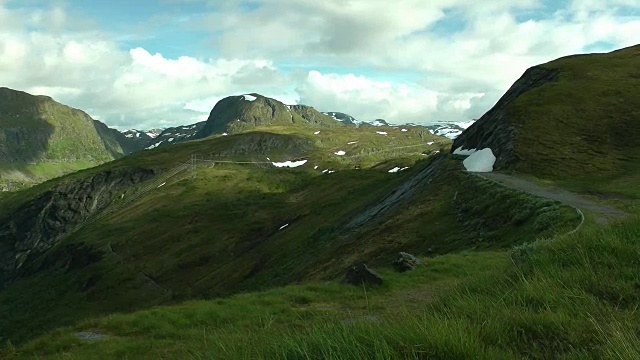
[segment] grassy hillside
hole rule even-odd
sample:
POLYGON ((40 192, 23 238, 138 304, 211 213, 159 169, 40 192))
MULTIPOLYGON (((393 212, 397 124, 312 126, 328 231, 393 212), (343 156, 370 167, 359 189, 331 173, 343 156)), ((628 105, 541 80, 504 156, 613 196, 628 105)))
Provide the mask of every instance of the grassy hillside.
POLYGON ((0 87, 0 189, 12 190, 44 181, 76 170, 103 163, 125 155, 130 149, 124 143, 125 138, 103 124, 92 119, 84 112, 61 104, 46 96, 34 96, 27 93, 0 87))
POLYGON ((493 108, 456 140, 456 147, 475 148, 492 147, 499 158, 498 163, 504 168, 518 172, 552 180, 574 179, 579 177, 584 180, 583 184, 590 184, 591 191, 607 192, 611 190, 610 182, 615 180, 623 195, 632 195, 633 189, 619 186, 640 174, 640 111, 635 104, 640 103, 640 75, 637 65, 640 45, 604 54, 577 55, 566 57, 529 69, 493 108))
POLYGON ((490 182, 461 172, 457 161, 441 155, 424 159, 423 151, 433 151, 448 142, 417 131, 385 128, 387 135, 377 134, 381 129, 354 128, 338 131, 322 130, 319 135, 303 126, 289 134, 275 134, 258 131, 179 144, 169 149, 150 150, 50 182, 5 200, 8 209, 18 208, 21 198, 38 198, 38 188, 51 189, 57 183, 78 181, 93 173, 131 166, 168 168, 196 153, 229 159, 272 158, 277 161, 306 158, 308 163, 297 169, 275 168, 267 164, 233 164, 200 162, 195 171, 171 179, 122 210, 82 229, 23 267, 21 279, 0 292, 0 302, 7 315, 0 319, 0 333, 4 338, 19 342, 54 328, 92 316, 117 311, 128 311, 195 298, 212 298, 301 282, 339 278, 349 266, 364 260, 374 267, 387 266, 398 251, 437 255, 468 250, 494 251, 574 228, 578 220, 574 210, 501 188, 490 182), (387 197, 408 190, 405 200, 393 205, 387 197), (334 154, 350 141, 359 141, 344 156, 334 154), (402 190, 404 185, 420 178, 419 187, 402 190), (407 170, 397 173, 387 172, 395 166, 410 166, 407 170), (381 203, 390 203, 386 211, 370 211, 381 203), (414 148, 415 142, 441 142, 414 148), (335 173, 323 174, 322 169, 335 169, 335 173), (354 225, 354 221, 363 218, 363 224, 354 225))
POLYGON ((614 174, 631 170, 637 171, 640 158, 640 110, 634 104, 640 102, 640 73, 636 65, 640 50, 640 45, 606 54, 596 54, 567 57, 542 65, 547 68, 559 71, 558 80, 526 93, 514 102, 510 112, 512 122, 522 126, 515 143, 515 152, 525 160, 516 165, 516 170, 536 174, 614 174))
POLYGON ((58 330, 21 347, 5 350, 10 358, 24 358, 109 359, 121 357, 141 358, 310 359, 425 359, 510 359, 517 358, 546 359, 551 358, 580 359, 598 358, 633 359, 639 356, 638 274, 635 254, 639 251, 636 239, 639 235, 636 218, 627 223, 568 236, 561 236, 505 252, 465 252, 425 259, 426 265, 412 272, 400 274, 382 268, 381 273, 389 282, 380 287, 353 287, 334 282, 299 285, 212 301, 197 301, 130 314, 120 314, 84 321, 72 327, 58 330), (81 340, 78 335, 84 331, 105 337, 94 341, 81 340))

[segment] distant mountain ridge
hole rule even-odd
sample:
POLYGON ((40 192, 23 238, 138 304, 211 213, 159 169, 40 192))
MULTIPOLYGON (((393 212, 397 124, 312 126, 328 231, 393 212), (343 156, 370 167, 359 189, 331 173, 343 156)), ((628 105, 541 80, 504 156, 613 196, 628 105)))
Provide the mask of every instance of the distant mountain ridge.
POLYGON ((121 133, 92 118, 83 111, 61 104, 47 96, 34 96, 26 92, 0 87, 0 183, 3 188, 9 183, 26 184, 40 182, 62 174, 106 162, 138 150, 137 144, 131 142, 121 133))

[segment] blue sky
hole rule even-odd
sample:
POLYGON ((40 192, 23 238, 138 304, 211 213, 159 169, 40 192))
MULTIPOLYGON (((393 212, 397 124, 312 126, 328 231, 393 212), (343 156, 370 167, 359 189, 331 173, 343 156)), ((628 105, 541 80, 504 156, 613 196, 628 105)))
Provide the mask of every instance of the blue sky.
POLYGON ((90 115, 120 129, 165 126, 191 123, 204 119, 217 100, 229 95, 256 92, 290 103, 303 103, 324 111, 342 111, 364 120, 384 118, 391 122, 461 122, 482 116, 528 67, 570 54, 608 51, 637 44, 640 31, 640 3, 636 0, 483 0, 443 0, 439 1, 409 0, 325 0, 321 2, 314 0, 118 0, 108 1, 86 0, 0 0, 0 86, 53 96, 56 100, 87 111, 90 115))

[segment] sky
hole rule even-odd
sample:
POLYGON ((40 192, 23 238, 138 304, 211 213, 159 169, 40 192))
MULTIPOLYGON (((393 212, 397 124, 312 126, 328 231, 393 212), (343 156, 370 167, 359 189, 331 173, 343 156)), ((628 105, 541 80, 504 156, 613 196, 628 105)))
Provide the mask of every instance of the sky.
POLYGON ((0 0, 0 86, 53 97, 57 101, 83 110, 96 119, 120 130, 175 126, 205 120, 215 103, 226 96, 255 92, 291 104, 307 104, 321 111, 345 112, 361 120, 385 119, 391 123, 465 122, 483 115, 527 68, 570 54, 610 51, 640 43, 640 1, 634 0, 192 0, 0 0))

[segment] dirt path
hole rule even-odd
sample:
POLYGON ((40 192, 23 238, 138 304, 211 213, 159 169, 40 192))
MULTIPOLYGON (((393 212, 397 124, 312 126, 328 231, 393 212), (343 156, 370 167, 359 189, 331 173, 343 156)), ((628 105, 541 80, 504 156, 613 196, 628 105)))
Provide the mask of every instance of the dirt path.
POLYGON ((496 181, 510 188, 522 191, 534 195, 558 201, 587 212, 595 216, 595 219, 598 224, 605 224, 612 220, 620 219, 626 216, 626 213, 613 207, 596 202, 588 197, 557 188, 550 188, 541 186, 524 179, 509 175, 500 173, 474 173, 478 176, 496 181))

